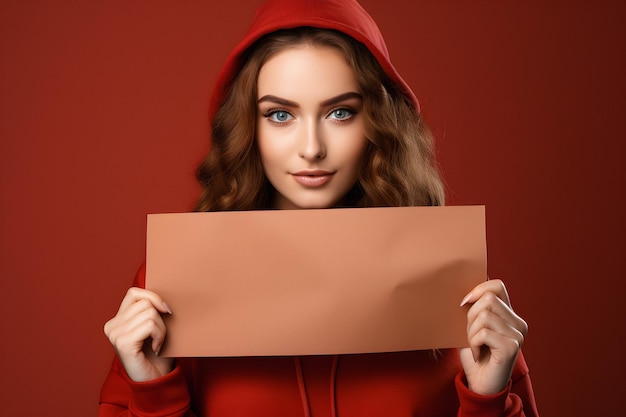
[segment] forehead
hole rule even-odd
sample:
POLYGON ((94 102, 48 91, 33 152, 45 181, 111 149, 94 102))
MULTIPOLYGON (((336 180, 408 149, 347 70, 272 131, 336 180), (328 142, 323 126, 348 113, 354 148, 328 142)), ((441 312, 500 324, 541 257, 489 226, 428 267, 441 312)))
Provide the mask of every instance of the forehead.
POLYGON ((331 47, 306 44, 290 47, 275 54, 268 59, 261 68, 258 78, 258 98, 270 94, 301 102, 312 100, 321 101, 349 91, 359 92, 358 85, 354 72, 340 51, 331 47))

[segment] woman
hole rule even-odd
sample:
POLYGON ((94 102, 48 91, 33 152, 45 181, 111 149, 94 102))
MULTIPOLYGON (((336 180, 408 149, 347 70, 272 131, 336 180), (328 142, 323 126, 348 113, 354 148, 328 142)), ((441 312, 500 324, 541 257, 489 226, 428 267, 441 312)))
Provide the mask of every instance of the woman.
MULTIPOLYGON (((443 205, 443 189, 434 160, 431 140, 421 120, 416 98, 389 61, 384 42, 373 20, 354 0, 271 0, 260 8, 246 37, 234 50, 221 73, 211 102, 212 149, 197 173, 203 189, 198 211, 428 205, 443 205)), ((488 281, 474 288, 460 304, 471 304, 468 314, 468 349, 308 357, 170 359, 157 356, 167 333, 161 314, 172 314, 166 302, 159 295, 143 289, 146 272, 142 269, 122 302, 117 315, 105 324, 105 333, 118 353, 101 393, 100 415, 175 416, 414 416, 502 416, 537 415, 527 367, 520 352, 528 326, 511 308, 504 285, 498 280, 488 281)))

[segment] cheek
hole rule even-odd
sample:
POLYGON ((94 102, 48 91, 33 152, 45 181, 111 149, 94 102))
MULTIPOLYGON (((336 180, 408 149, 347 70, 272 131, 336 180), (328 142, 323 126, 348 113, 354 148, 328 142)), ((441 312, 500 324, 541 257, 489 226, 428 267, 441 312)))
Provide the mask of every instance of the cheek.
POLYGON ((284 140, 280 140, 280 133, 273 131, 271 132, 266 129, 257 129, 257 145, 263 166, 265 171, 272 170, 273 168, 277 168, 280 163, 284 163, 289 153, 288 141, 284 140))
POLYGON ((369 142, 365 136, 362 129, 355 129, 355 131, 350 133, 342 142, 341 140, 342 145, 340 151, 343 156, 343 160, 347 163, 358 168, 364 160, 365 152, 369 142))
POLYGON ((272 149, 273 145, 267 130, 262 127, 257 126, 256 137, 256 141, 259 152, 261 159, 265 162, 269 155, 273 153, 272 149))

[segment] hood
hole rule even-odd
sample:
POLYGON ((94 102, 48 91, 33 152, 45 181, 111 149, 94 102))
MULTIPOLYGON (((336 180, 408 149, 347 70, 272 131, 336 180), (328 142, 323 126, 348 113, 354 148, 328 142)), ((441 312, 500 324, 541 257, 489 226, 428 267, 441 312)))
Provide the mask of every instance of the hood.
POLYGON ((306 26, 324 29, 331 29, 338 30, 364 44, 377 60, 386 73, 401 89, 412 100, 419 112, 419 104, 414 94, 390 62, 388 51, 381 33, 373 19, 356 0, 269 0, 259 7, 254 16, 252 23, 245 36, 232 51, 218 76, 217 83, 210 100, 210 118, 212 119, 216 111, 223 102, 227 91, 233 79, 239 70, 242 53, 257 40, 264 35, 278 30, 306 26))

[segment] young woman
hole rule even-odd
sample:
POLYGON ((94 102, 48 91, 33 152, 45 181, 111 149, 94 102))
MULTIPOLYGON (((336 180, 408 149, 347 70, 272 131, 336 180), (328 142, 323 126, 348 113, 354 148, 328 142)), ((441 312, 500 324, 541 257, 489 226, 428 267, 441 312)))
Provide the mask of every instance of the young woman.
MULTIPOLYGON (((389 61, 384 41, 371 17, 353 0, 270 0, 258 10, 248 34, 234 50, 221 73, 211 102, 212 149, 197 173, 204 190, 197 207, 199 211, 429 205, 443 205, 443 189, 434 160, 431 140, 421 119, 417 99, 389 61)), ((467 326, 469 349, 332 356, 171 359, 157 355, 167 333, 161 316, 172 312, 159 295, 144 289, 145 271, 142 267, 115 316, 105 324, 105 332, 118 354, 101 392, 100 416, 247 416, 251 417, 310 416, 537 416, 528 370, 520 352, 527 330, 526 323, 512 311, 503 282, 490 280, 474 288, 460 304, 470 304, 467 326)))

